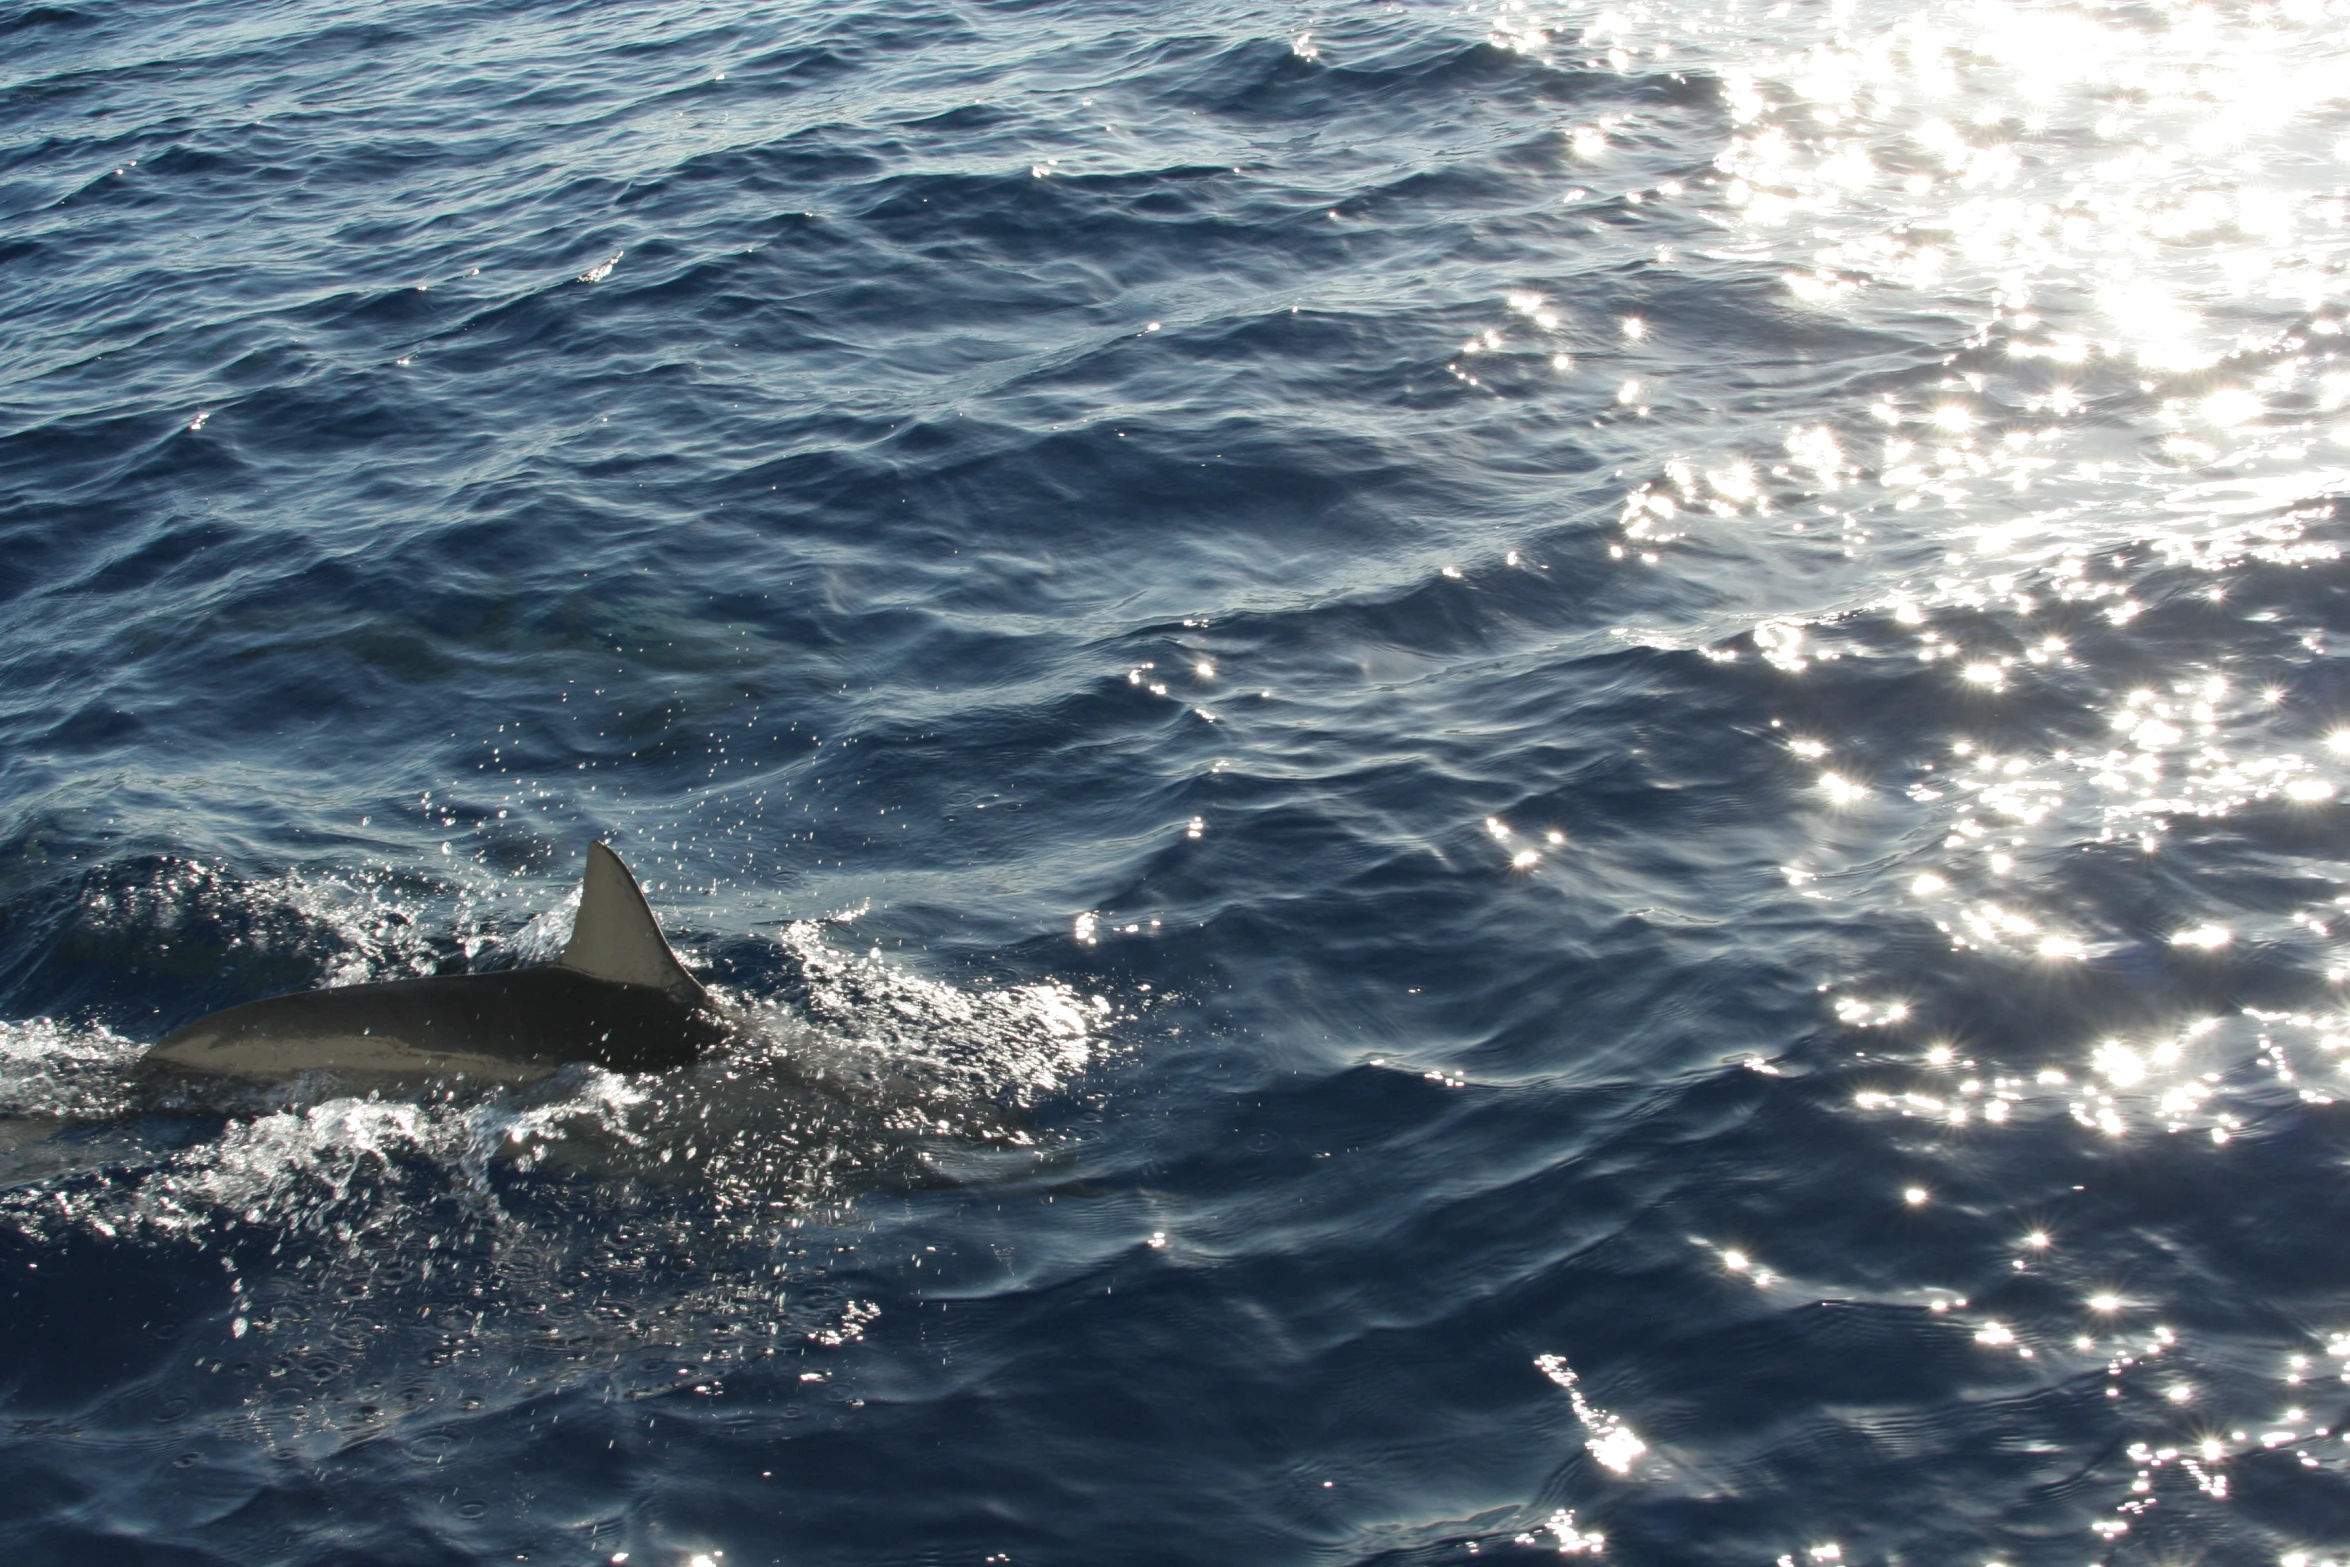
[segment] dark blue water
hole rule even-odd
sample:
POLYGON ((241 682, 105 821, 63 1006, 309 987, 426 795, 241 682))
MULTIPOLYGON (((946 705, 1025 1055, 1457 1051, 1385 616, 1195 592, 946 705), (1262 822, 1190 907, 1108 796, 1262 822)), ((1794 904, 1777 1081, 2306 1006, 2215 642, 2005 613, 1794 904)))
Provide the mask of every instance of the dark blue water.
POLYGON ((8 1563, 1257 1564, 2331 1562, 2350 1550, 2349 968, 2350 568, 2350 15, 2339 5, 1671 1, 1345 8, 854 0, 835 5, 8 3, 0 24, 0 1547, 8 1563), (364 1100, 288 1084, 194 1113, 161 1113, 125 1070, 163 1032, 217 1007, 310 985, 514 965, 555 951, 590 840, 626 856, 686 959, 762 1025, 690 1072, 364 1100))

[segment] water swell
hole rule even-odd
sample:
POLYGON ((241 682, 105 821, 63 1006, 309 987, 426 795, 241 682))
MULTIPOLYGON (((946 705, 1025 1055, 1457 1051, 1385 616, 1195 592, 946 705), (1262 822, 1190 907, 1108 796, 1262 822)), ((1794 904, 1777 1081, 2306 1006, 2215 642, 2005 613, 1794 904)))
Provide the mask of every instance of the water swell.
POLYGON ((0 703, 0 1319, 44 1354, 0 1357, 11 1550, 38 1560, 157 1549, 224 1561, 547 1557, 1429 1562, 1478 1555, 1857 1562, 1953 1551, 2006 1562, 2338 1553, 2339 1268, 2326 1246, 2341 1114, 2340 217, 2336 9, 1414 7, 1345 15, 894 3, 776 14, 451 4, 397 17, 280 10, 223 37, 194 13, 11 11, 5 194, 0 703), (694 965, 759 1022, 739 1051, 679 1080, 158 1108, 124 1087, 143 1042, 209 1007, 304 984, 544 959, 587 838, 616 840, 694 965))

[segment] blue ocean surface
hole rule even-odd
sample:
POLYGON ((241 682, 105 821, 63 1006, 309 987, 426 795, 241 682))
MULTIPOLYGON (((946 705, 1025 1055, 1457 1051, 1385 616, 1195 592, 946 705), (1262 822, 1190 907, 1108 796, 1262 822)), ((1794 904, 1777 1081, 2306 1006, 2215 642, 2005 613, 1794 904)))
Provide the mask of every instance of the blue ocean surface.
POLYGON ((1862 1564, 2340 1563, 2350 1547, 2350 5, 2341 0, 1497 0, 1323 7, 1211 1, 0 0, 0 1559, 14 1567, 507 1563, 689 1567, 1862 1564), (163 1034, 214 1009, 303 988, 538 963, 561 948, 594 839, 626 858, 688 966, 756 1024, 688 1070, 371 1094, 315 1078, 166 1103, 132 1069, 163 1034))

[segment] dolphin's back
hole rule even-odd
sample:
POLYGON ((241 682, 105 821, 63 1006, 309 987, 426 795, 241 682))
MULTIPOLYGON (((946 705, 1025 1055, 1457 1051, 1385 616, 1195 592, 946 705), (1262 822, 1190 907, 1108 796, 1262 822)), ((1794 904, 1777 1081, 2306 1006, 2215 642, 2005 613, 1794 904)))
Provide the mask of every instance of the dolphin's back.
POLYGON ((600 980, 557 965, 501 973, 421 978, 292 994, 226 1009, 173 1032, 149 1053, 150 1062, 189 1071, 252 1078, 284 1077, 312 1070, 405 1077, 462 1074, 520 1082, 547 1074, 566 1061, 589 1061, 621 1072, 662 1070, 689 1063, 720 1029, 706 1008, 683 1004, 665 989, 600 980))
POLYGON ((593 843, 571 941, 555 964, 500 973, 426 977, 298 993, 237 1006, 198 1020, 165 1037, 143 1060, 160 1069, 248 1078, 280 1078, 318 1070, 375 1080, 463 1074, 513 1083, 545 1076, 566 1062, 585 1061, 623 1072, 659 1071, 685 1065, 726 1032, 719 1008, 676 960, 632 875, 606 844, 593 843))

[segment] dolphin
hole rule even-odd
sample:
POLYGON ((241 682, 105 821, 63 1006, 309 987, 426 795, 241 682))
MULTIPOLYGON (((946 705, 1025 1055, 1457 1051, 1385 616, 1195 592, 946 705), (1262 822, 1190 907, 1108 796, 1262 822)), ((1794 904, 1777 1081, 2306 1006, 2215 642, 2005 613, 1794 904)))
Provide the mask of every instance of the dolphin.
POLYGON ((169 1034, 141 1059, 144 1073, 271 1081, 317 1071, 385 1084, 459 1075, 482 1082, 524 1083, 548 1076, 567 1063, 587 1062, 622 1072, 662 1071, 687 1065, 729 1032, 728 1016, 677 961, 636 882, 610 846, 591 843, 573 935, 556 962, 512 971, 405 979, 296 993, 239 1005, 197 1020, 169 1034))

